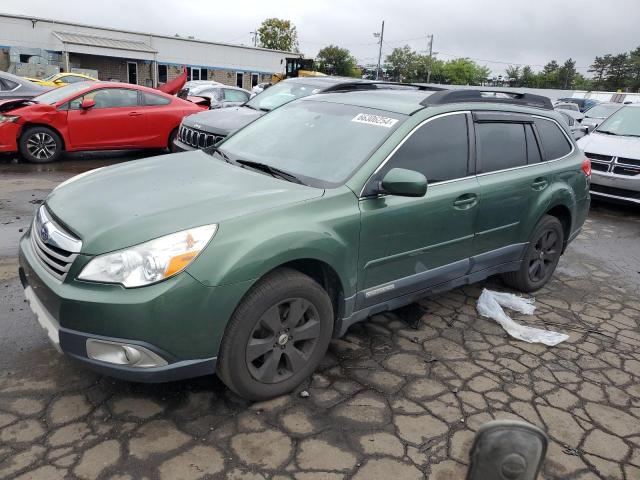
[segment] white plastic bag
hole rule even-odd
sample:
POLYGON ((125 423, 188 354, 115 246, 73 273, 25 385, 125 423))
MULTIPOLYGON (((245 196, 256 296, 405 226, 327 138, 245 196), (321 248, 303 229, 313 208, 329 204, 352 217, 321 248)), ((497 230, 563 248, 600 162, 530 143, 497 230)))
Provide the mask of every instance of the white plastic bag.
POLYGON ((530 315, 535 311, 534 300, 521 297, 513 294, 488 290, 484 289, 477 302, 477 309, 480 315, 492 318, 504 328, 512 337, 531 343, 542 343, 550 346, 554 346, 568 339, 569 335, 551 331, 521 325, 512 320, 505 312, 502 307, 506 307, 521 313, 530 315))

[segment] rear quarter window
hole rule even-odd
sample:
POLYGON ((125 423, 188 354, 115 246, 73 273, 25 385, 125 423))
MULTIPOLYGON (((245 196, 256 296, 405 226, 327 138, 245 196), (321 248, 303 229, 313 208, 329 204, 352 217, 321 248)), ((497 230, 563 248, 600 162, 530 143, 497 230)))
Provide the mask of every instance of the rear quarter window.
POLYGON ((541 140, 543 150, 545 154, 546 160, 553 160, 564 156, 570 153, 572 146, 561 128, 554 122, 550 120, 539 118, 535 118, 535 125, 541 140))

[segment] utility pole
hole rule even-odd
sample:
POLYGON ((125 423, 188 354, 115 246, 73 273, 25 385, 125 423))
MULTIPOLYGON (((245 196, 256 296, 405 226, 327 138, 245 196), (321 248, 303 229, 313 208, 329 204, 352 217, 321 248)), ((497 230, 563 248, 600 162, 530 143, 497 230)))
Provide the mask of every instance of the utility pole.
POLYGON ((381 32, 379 33, 374 33, 374 36, 377 37, 379 36, 379 52, 377 64, 376 75, 376 80, 378 80, 380 71, 381 55, 383 41, 384 33, 384 20, 382 21, 382 25, 381 32))
POLYGON ((257 39, 258 33, 259 32, 255 31, 248 32, 253 35, 253 46, 256 47, 257 45, 257 39))
POLYGON ((432 66, 433 46, 433 34, 429 35, 428 34, 429 42, 429 62, 427 76, 427 83, 430 83, 430 81, 432 70, 432 66))

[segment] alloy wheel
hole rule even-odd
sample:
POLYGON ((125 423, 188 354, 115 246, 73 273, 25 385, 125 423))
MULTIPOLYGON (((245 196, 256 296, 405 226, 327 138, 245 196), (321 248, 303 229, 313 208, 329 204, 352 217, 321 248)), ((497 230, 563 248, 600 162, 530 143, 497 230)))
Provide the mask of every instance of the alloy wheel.
POLYGON ((259 319, 252 331, 247 344, 245 356, 247 365, 252 376, 258 381, 269 384, 277 383, 286 380, 305 367, 317 344, 321 333, 321 325, 318 311, 311 302, 301 298, 291 298, 283 301, 269 308, 259 319))
POLYGON ((55 139, 47 133, 43 132, 33 133, 27 140, 26 146, 29 153, 35 158, 39 160, 46 160, 51 158, 55 155, 57 147, 55 139))
POLYGON ((528 272, 530 280, 537 283, 544 280, 552 272, 558 257, 561 251, 561 237, 555 229, 548 229, 543 232, 537 240, 529 257, 528 272))

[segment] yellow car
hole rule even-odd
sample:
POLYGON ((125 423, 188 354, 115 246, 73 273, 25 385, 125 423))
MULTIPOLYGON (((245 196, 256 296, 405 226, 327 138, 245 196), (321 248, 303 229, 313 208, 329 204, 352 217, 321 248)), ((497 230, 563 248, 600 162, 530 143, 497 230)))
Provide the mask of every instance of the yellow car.
POLYGON ((47 87, 59 87, 74 83, 85 81, 98 81, 98 79, 83 74, 75 73, 58 73, 42 79, 39 79, 24 77, 28 80, 39 85, 47 87))

